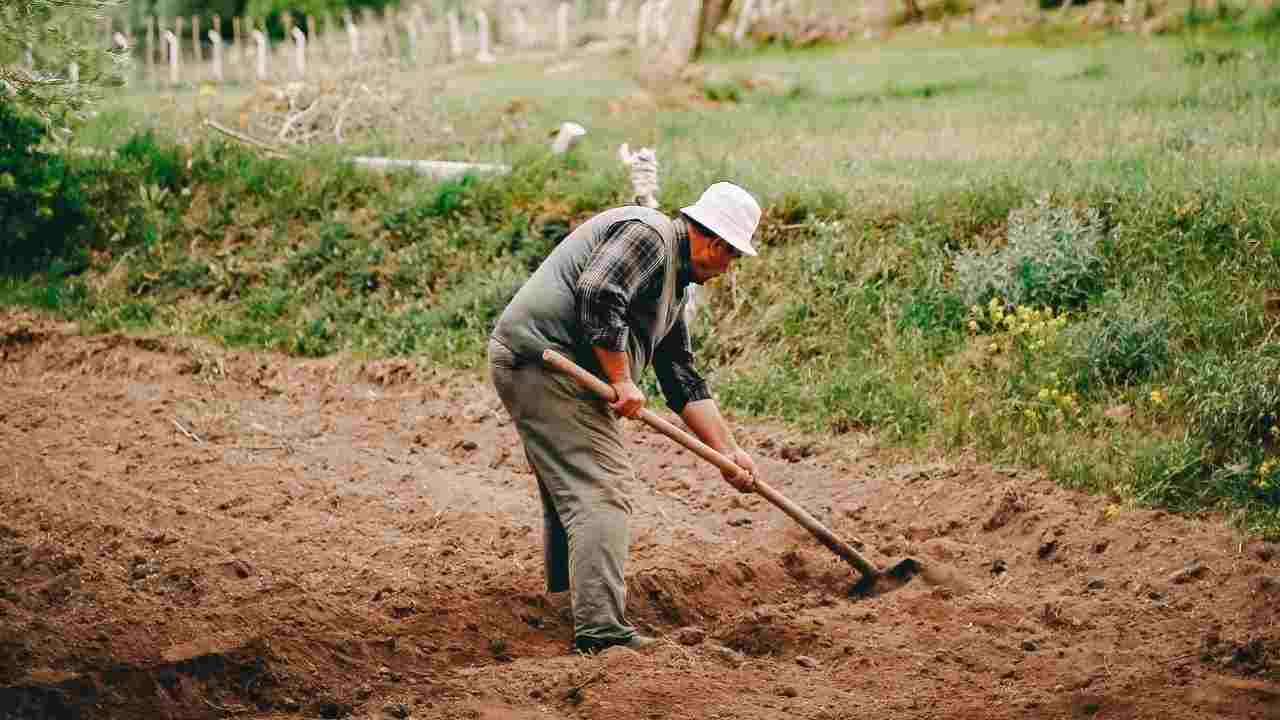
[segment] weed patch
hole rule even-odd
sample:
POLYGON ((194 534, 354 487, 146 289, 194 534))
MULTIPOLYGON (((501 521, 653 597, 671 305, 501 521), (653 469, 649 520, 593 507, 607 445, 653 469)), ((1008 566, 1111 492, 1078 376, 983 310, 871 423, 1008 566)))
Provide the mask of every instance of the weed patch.
POLYGON ((954 259, 956 291, 967 305, 980 305, 998 297, 1016 305, 1033 305, 1060 308, 1078 308, 1083 306, 1091 294, 1100 290, 1103 284, 1105 263, 1101 248, 1107 232, 1100 214, 1096 210, 1052 207, 1047 197, 1041 197, 1034 206, 1010 213, 1007 246, 990 252, 962 251, 954 259))

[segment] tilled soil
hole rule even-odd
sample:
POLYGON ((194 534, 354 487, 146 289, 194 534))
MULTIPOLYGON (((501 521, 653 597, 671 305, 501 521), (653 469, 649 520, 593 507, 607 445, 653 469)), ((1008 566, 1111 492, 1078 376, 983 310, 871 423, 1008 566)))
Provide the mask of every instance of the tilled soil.
POLYGON ((645 654, 618 648, 593 656, 570 655, 565 597, 542 592, 539 508, 535 486, 515 433, 491 389, 477 376, 421 369, 408 362, 309 361, 223 349, 188 339, 78 334, 75 327, 11 312, 0 322, 0 718, 814 718, 1280 718, 1280 548, 1238 535, 1217 518, 1108 507, 1107 500, 1065 490, 1030 473, 982 465, 962 456, 909 465, 857 437, 802 437, 775 427, 745 426, 738 433, 770 482, 882 564, 909 554, 964 577, 968 593, 918 580, 887 596, 861 600, 847 595, 856 575, 761 498, 736 495, 712 468, 640 425, 628 427, 635 480, 628 606, 633 622, 664 640, 645 654))

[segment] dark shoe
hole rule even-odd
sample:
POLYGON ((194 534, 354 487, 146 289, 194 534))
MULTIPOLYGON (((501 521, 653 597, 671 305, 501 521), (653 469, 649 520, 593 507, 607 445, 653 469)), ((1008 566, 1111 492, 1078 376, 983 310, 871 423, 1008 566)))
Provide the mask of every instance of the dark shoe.
POLYGON ((621 645, 639 651, 652 646, 658 641, 654 638, 638 634, 634 634, 631 638, 624 641, 615 639, 603 640, 591 638, 580 638, 574 641, 574 649, 578 652, 586 654, 593 654, 601 652, 611 647, 621 645))

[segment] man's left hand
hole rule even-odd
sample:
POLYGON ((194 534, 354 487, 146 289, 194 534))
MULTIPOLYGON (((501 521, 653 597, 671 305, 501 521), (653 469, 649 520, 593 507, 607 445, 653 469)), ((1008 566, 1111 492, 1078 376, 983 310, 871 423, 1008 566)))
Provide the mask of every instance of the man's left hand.
POLYGON ((727 482, 743 493, 749 493, 754 492, 756 468, 754 462, 750 456, 740 448, 724 453, 726 457, 749 474, 745 477, 726 471, 722 471, 722 475, 727 482))

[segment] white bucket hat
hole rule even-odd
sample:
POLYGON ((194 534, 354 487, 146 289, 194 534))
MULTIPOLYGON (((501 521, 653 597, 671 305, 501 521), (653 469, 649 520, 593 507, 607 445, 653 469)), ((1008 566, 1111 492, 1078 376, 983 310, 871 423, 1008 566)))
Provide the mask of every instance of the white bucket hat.
POLYGON ((757 252, 750 242, 757 227, 761 214, 761 209, 752 195, 737 185, 727 182, 717 182, 708 187, 694 205, 682 208, 681 212, 706 228, 746 255, 756 256, 757 252))

